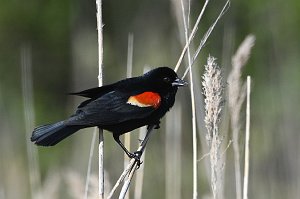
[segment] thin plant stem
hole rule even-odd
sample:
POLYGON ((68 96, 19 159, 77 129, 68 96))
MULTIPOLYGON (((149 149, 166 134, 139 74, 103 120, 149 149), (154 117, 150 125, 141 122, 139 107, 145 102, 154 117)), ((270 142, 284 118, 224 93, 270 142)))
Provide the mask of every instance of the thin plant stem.
POLYGON ((220 19, 225 13, 229 7, 230 5, 230 0, 227 0, 227 1, 223 7, 223 8, 218 16, 214 22, 207 31, 203 38, 202 38, 198 47, 196 51, 193 56, 192 61, 188 68, 186 70, 182 78, 184 78, 187 74, 190 69, 194 63, 204 45, 214 29, 216 25, 220 19))
POLYGON ((247 88, 246 107, 246 128, 245 147, 245 153, 244 174, 243 193, 243 199, 248 199, 248 191, 249 165, 249 158, 250 154, 249 150, 250 134, 250 103, 251 85, 251 77, 249 76, 247 76, 247 88))
MULTIPOLYGON (((97 16, 97 22, 98 42, 98 65, 99 69, 98 80, 99 87, 102 86, 103 82, 102 74, 103 56, 103 31, 102 12, 102 0, 96 0, 97 16)), ((99 159, 99 198, 104 199, 104 161, 103 163, 104 155, 104 141, 103 130, 99 128, 99 145, 98 149, 99 159)))
POLYGON ((196 21, 189 37, 188 41, 183 49, 181 54, 179 58, 175 67, 174 71, 177 72, 185 54, 190 44, 190 43, 193 39, 198 29, 198 26, 200 22, 204 12, 205 11, 208 4, 209 0, 206 0, 204 5, 196 21))
POLYGON ((107 198, 107 199, 111 199, 116 190, 124 180, 129 171, 132 167, 134 162, 132 159, 128 165, 127 165, 126 169, 124 169, 122 173, 112 189, 107 198))
MULTIPOLYGON (((195 96, 196 106, 196 116, 198 131, 200 137, 201 137, 205 134, 201 133, 201 132, 205 131, 204 122, 204 111, 202 107, 204 107, 203 102, 203 97, 201 92, 194 92, 195 96)), ((182 30, 182 25, 184 23, 182 15, 182 5, 180 1, 173 0, 174 3, 175 1, 175 12, 181 37, 181 41, 185 46, 186 41, 185 36, 185 32, 183 28, 182 30), (179 15, 181 16, 176 16, 179 15)), ((193 73, 193 84, 194 90, 201 90, 200 86, 201 84, 199 78, 200 80, 198 73, 193 73)), ((201 150, 205 151, 208 151, 206 143, 200 145, 203 149, 205 147, 207 148, 201 150)), ((187 16, 190 16, 190 2, 188 8, 187 16)), ((189 48, 190 52, 194 51, 193 50, 193 45, 190 45, 189 48)), ((186 25, 189 26, 190 17, 188 17, 186 25)), ((210 172, 209 168, 208 161, 205 162, 207 162, 206 167, 210 172)), ((188 61, 186 58, 186 64, 188 67, 188 61)), ((199 139, 201 142, 206 140, 204 139, 199 139)), ((209 172, 207 172, 207 176, 209 179, 209 172)))
MULTIPOLYGON (((116 190, 119 186, 124 180, 127 175, 128 175, 129 177, 131 172, 135 172, 137 168, 137 161, 133 158, 128 165, 124 170, 117 181, 113 188, 109 194, 107 198, 108 199, 112 198, 113 195, 116 190)), ((145 137, 143 141, 140 145, 137 151, 140 151, 142 156, 145 149, 146 145, 153 130, 155 126, 153 124, 152 126, 148 126, 148 129, 145 137)), ((121 192, 119 197, 120 199, 120 196, 125 197, 125 195, 129 187, 130 183, 125 183, 122 188, 123 192, 121 192)))
MULTIPOLYGON (((132 69, 133 51, 133 34, 129 33, 128 38, 128 45, 127 62, 127 78, 130 78, 132 75, 132 69)), ((124 139, 124 144, 126 148, 130 151, 131 145, 130 138, 131 140, 131 133, 129 132, 125 134, 124 139)), ((124 169, 125 169, 129 162, 129 158, 128 158, 127 154, 124 153, 124 169)), ((129 198, 129 194, 127 194, 126 198, 129 198)))
MULTIPOLYGON (((197 184, 198 184, 197 179, 197 142, 196 121, 196 117, 195 98, 194 92, 193 77, 192 70, 190 70, 190 89, 191 95, 192 115, 192 130, 193 150, 193 199, 195 199, 198 197, 197 184)), ((189 14, 186 20, 185 13, 185 11, 183 3, 183 1, 181 0, 181 5, 183 17, 183 19, 185 34, 186 43, 188 44, 189 43, 188 34, 188 26, 187 21, 189 21, 189 14)), ((189 44, 187 48, 188 63, 189 67, 191 64, 191 58, 189 44)), ((190 5, 190 0, 189 3, 190 5)))
MULTIPOLYGON (((130 171, 129 172, 128 177, 123 186, 120 193, 119 198, 119 199, 123 199, 125 196, 129 188, 132 179, 134 174, 138 168, 138 165, 136 160, 134 160, 134 163, 130 171)), ((154 126, 149 126, 148 129, 146 136, 143 141, 141 145, 138 150, 139 152, 140 150, 141 154, 142 156, 145 149, 147 143, 149 139, 149 137, 151 133, 154 128, 154 126)))

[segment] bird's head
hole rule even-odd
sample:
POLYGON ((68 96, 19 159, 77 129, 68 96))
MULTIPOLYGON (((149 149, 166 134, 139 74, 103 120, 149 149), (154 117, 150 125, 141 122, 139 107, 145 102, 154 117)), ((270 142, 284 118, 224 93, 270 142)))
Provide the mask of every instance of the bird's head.
POLYGON ((174 90, 176 91, 178 87, 185 86, 188 84, 187 82, 179 78, 175 71, 172 69, 168 67, 159 67, 157 68, 152 70, 148 72, 144 75, 144 77, 151 86, 152 87, 156 90, 162 93, 169 92, 170 90, 174 90))

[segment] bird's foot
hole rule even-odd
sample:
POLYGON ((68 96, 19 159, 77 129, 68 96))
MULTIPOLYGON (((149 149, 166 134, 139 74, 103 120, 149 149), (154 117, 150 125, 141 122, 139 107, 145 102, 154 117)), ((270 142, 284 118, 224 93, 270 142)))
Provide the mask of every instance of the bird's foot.
POLYGON ((141 167, 140 166, 143 162, 140 160, 142 153, 141 151, 137 151, 133 153, 129 153, 129 158, 132 158, 130 159, 134 158, 137 164, 137 169, 141 167))

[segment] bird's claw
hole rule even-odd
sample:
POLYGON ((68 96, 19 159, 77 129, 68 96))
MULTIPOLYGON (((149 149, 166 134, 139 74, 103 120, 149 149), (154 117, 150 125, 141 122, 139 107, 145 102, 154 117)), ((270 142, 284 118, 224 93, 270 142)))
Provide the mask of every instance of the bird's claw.
POLYGON ((142 153, 141 151, 135 151, 134 153, 130 153, 129 156, 130 158, 134 158, 137 164, 137 169, 139 169, 141 164, 144 163, 140 160, 142 153))

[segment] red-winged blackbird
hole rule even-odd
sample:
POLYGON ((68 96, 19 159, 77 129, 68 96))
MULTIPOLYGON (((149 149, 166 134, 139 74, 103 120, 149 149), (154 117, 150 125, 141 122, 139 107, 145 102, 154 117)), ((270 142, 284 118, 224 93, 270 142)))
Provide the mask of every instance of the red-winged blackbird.
POLYGON ((31 141, 38 145, 47 146, 52 146, 79 130, 84 128, 98 126, 98 127, 112 132, 115 140, 130 158, 136 157, 136 154, 129 152, 119 140, 119 136, 125 133, 146 125, 159 125, 160 120, 170 108, 174 105, 176 92, 178 87, 188 84, 179 78, 173 70, 167 67, 160 67, 150 71, 142 76, 125 79, 115 83, 82 91, 77 93, 70 93, 73 95, 77 95, 89 98, 88 100, 82 102, 78 107, 76 113, 66 120, 51 124, 43 125, 35 128, 32 134, 31 141))

